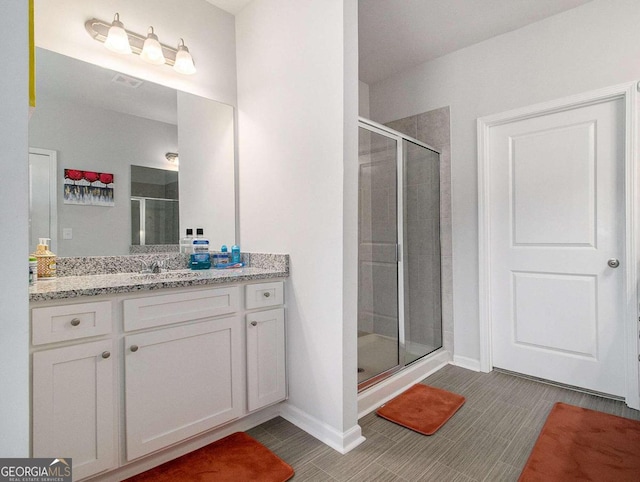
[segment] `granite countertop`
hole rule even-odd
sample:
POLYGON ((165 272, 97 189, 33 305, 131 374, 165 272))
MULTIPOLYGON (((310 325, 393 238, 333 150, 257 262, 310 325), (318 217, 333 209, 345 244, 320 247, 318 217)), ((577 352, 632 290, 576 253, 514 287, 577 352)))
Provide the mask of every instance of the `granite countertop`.
POLYGON ((248 281, 289 277, 288 269, 283 269, 279 267, 268 268, 260 267, 245 267, 241 268, 198 270, 171 270, 157 274, 124 273, 75 276, 65 276, 50 280, 38 280, 36 284, 29 287, 29 301, 42 301, 90 296, 129 293, 139 291, 234 283, 248 281))

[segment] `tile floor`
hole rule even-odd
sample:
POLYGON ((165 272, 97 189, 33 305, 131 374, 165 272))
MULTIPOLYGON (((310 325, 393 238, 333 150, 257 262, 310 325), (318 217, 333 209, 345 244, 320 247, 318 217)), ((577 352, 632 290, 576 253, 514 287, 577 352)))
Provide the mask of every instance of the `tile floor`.
POLYGON ((467 399, 465 405, 434 435, 429 437, 418 434, 370 413, 359 421, 367 441, 346 455, 341 455, 279 416, 247 432, 295 468, 295 482, 369 481, 441 481, 452 482, 475 481, 516 481, 526 461, 549 411, 555 402, 560 401, 633 419, 640 420, 640 412, 628 408, 624 403, 549 385, 499 372, 479 373, 449 365, 421 382, 464 395, 467 399))

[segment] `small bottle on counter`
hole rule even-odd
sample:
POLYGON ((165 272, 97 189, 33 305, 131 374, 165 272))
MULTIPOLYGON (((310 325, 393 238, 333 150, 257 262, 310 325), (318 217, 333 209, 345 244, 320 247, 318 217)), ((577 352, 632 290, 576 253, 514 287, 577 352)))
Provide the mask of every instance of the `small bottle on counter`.
POLYGON ((38 263, 36 257, 32 255, 30 255, 29 260, 29 285, 31 286, 35 284, 37 280, 38 263))
POLYGON ((187 254, 191 254, 192 252, 193 232, 193 228, 186 228, 186 236, 180 239, 180 253, 187 254))
POLYGON ((196 233, 196 238, 193 238, 192 245, 192 253, 190 256, 190 267, 195 270, 200 269, 207 269, 211 268, 211 264, 209 248, 209 240, 204 237, 203 228, 197 228, 196 233))
POLYGON ((234 264, 240 263, 241 261, 240 247, 237 245, 233 245, 231 249, 231 263, 234 264))
POLYGON ((37 278, 44 280, 56 278, 56 255, 50 251, 48 243, 51 238, 39 238, 39 242, 34 256, 37 260, 37 278))

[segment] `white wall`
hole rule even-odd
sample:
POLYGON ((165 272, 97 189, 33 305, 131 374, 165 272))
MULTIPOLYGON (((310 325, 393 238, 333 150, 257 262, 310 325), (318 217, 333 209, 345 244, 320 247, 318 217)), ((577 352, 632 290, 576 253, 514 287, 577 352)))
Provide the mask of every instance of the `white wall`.
POLYGON ((236 104, 235 30, 234 16, 202 0, 91 0, 67 0, 63 1, 35 0, 36 45, 60 53, 137 77, 232 105, 236 104), (161 43, 176 47, 182 37, 196 63, 197 73, 188 77, 177 73, 169 66, 153 66, 144 62, 136 55, 118 55, 107 50, 103 44, 92 39, 83 27, 86 20, 94 18, 110 22, 117 11, 126 29, 142 35, 146 34, 148 27, 152 25, 161 43))
POLYGON ((29 457, 29 342, 27 274, 28 270, 28 225, 27 168, 28 164, 27 143, 28 108, 28 2, 21 0, 10 0, 3 3, 3 9, 0 18, 0 42, 3 46, 3 63, 10 75, 0 75, 0 103, 4 120, 0 134, 1 155, 0 162, 0 177, 2 184, 0 191, 0 295, 0 392, 0 457, 29 457))
MULTIPOLYGON (((356 318, 352 300, 343 300, 344 295, 356 287, 355 279, 343 279, 344 258, 343 238, 355 236, 357 223, 349 223, 354 233, 345 233, 344 221, 353 216, 354 206, 342 206, 346 197, 353 203, 353 192, 347 193, 342 184, 348 179, 343 173, 346 163, 357 164, 356 121, 358 98, 354 39, 356 11, 356 0, 255 0, 239 13, 236 19, 237 36, 241 238, 244 250, 287 253, 291 254, 291 276, 286 290, 289 394, 289 415, 294 414, 312 433, 339 450, 360 438, 356 409, 356 318), (343 310, 354 315, 343 320, 343 310)), ((347 277, 354 278, 355 268, 350 267, 347 277)))
POLYGON ((178 152, 177 126, 112 111, 93 108, 62 101, 39 102, 29 122, 29 146, 57 151, 58 213, 58 245, 56 254, 60 256, 95 256, 128 254, 131 241, 130 192, 130 168, 131 164, 172 170, 176 167, 165 159, 165 152, 178 152), (65 205, 63 201, 63 173, 65 168, 114 173, 114 207, 65 205), (63 240, 62 228, 73 228, 73 240, 63 240))
POLYGON ((184 237, 186 228, 192 228, 195 236, 197 228, 203 228, 205 237, 209 240, 211 249, 219 250, 222 244, 226 244, 229 248, 235 243, 235 202, 234 141, 234 115, 233 108, 227 105, 204 100, 200 97, 178 91, 178 135, 180 159, 180 234, 184 237))
POLYGON ((476 119, 482 116, 640 78, 640 8, 637 0, 595 0, 582 6, 421 65, 397 76, 370 86, 371 115, 373 120, 386 122, 447 105, 451 106, 452 181, 455 356, 479 360, 477 181, 476 119))
MULTIPOLYGON (((358 183, 359 167, 358 152, 359 138, 358 119, 360 102, 358 72, 358 0, 344 1, 344 70, 343 74, 344 90, 343 102, 344 112, 343 128, 344 132, 343 145, 343 297, 343 317, 342 321, 343 337, 343 402, 344 406, 343 426, 347 428, 356 424, 358 415, 357 394, 357 372, 358 360, 357 337, 358 301, 358 183)), ((360 435, 360 428, 356 425, 355 435, 360 435)))

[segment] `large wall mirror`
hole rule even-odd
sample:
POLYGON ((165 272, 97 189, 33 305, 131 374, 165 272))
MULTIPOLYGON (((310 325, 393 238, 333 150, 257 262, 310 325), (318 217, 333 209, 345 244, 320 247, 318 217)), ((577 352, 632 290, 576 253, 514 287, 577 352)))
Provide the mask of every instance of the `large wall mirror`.
MULTIPOLYGON (((138 79, 37 47, 36 52, 36 107, 29 124, 29 147, 36 152, 52 153, 53 167, 44 160, 30 163, 32 183, 30 221, 32 252, 39 237, 54 238, 52 250, 60 256, 101 256, 129 254, 129 248, 136 236, 132 232, 140 215, 133 203, 136 170, 133 166, 177 173, 179 181, 179 232, 181 237, 187 228, 203 228, 213 247, 235 243, 236 229, 234 126, 234 107, 138 79), (113 174, 113 205, 71 202, 64 195, 66 169, 71 170, 113 174), (166 153, 179 153, 179 163, 167 159, 166 153), (43 192, 44 186, 49 186, 47 193, 43 192)), ((175 234, 171 238, 160 235, 154 239, 174 241, 175 234)), ((73 181, 67 178, 66 182, 88 183, 92 179, 73 181)))

